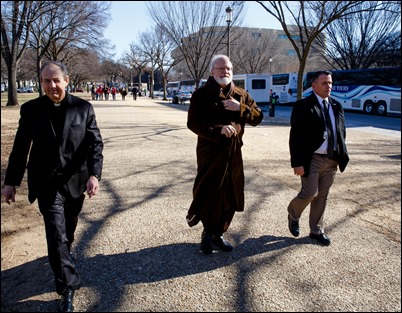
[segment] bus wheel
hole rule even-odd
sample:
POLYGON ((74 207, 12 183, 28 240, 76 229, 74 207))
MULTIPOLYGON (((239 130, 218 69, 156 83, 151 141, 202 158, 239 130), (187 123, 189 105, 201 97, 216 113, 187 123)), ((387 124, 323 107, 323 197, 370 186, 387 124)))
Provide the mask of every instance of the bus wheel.
POLYGON ((369 100, 365 102, 364 107, 364 112, 368 114, 370 114, 374 113, 374 103, 370 100, 369 100))
POLYGON ((376 114, 381 115, 386 115, 386 102, 384 101, 380 101, 377 103, 376 110, 376 114))

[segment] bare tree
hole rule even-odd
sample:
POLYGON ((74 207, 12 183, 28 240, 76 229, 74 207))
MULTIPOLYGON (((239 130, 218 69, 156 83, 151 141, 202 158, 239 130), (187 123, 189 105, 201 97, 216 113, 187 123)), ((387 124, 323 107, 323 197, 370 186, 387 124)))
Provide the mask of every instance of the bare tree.
POLYGON ((124 62, 116 62, 112 60, 108 59, 109 60, 105 60, 100 64, 98 74, 98 81, 105 81, 106 83, 109 81, 113 83, 115 83, 118 76, 123 75, 123 71, 121 64, 124 62))
POLYGON ((12 106, 19 105, 16 90, 17 71, 20 62, 23 57, 28 45, 30 32, 33 21, 46 11, 47 4, 46 1, 1 1, 1 52, 7 68, 8 86, 8 97, 7 106, 12 106))
POLYGON ((34 51, 28 47, 25 52, 19 63, 19 65, 17 69, 17 74, 16 78, 17 82, 17 87, 20 88, 21 86, 21 82, 23 82, 23 87, 29 87, 24 84, 28 81, 31 81, 36 82, 36 88, 38 85, 36 74, 35 59, 35 51, 34 51))
POLYGON ((148 68, 150 69, 150 79, 149 83, 150 83, 149 87, 150 97, 154 98, 153 92, 154 88, 155 71, 157 68, 159 51, 160 47, 159 44, 158 39, 152 31, 147 31, 149 32, 144 32, 140 34, 139 40, 139 44, 138 44, 136 49, 140 52, 142 56, 141 60, 147 61, 148 68))
POLYGON ((156 35, 158 47, 157 48, 157 57, 156 61, 162 77, 164 90, 163 96, 163 100, 167 100, 166 94, 166 88, 169 76, 170 71, 172 68, 183 60, 182 56, 177 57, 172 59, 172 53, 175 47, 175 45, 167 35, 163 32, 159 32, 155 27, 154 29, 154 34, 156 35))
MULTIPOLYGON (((249 32, 243 32, 238 41, 242 46, 232 52, 232 63, 236 64, 233 71, 238 74, 241 73, 265 73, 269 71, 270 61, 271 56, 276 56, 278 49, 278 37, 276 33, 260 32, 254 32, 260 36, 256 37, 252 37, 249 32)), ((237 28, 233 30, 237 33, 237 28)))
POLYGON ((129 52, 125 54, 124 59, 123 57, 125 63, 130 64, 131 68, 135 71, 138 76, 139 91, 141 89, 142 83, 141 79, 141 75, 145 70, 147 66, 148 61, 144 56, 142 52, 142 49, 138 45, 134 43, 130 43, 129 48, 129 52))
POLYGON ((195 81, 197 87, 208 69, 210 58, 223 47, 221 45, 226 43, 226 39, 227 31, 225 26, 226 22, 226 15, 225 10, 226 6, 231 5, 236 12, 231 27, 241 24, 243 16, 242 12, 243 6, 243 1, 236 1, 231 3, 223 1, 152 1, 147 4, 150 15, 156 23, 160 31, 165 33, 175 44, 177 48, 177 54, 181 54, 185 61, 190 74, 195 81))
POLYGON ((100 64, 100 60, 99 56, 95 53, 87 49, 71 48, 70 51, 76 50, 75 52, 68 62, 68 67, 70 82, 70 87, 75 93, 77 88, 81 86, 83 88, 87 87, 87 92, 89 92, 89 84, 94 78, 98 78, 102 77, 99 69, 101 68, 100 64))
POLYGON ((334 21, 325 29, 326 36, 317 37, 318 42, 324 52, 320 55, 331 65, 341 69, 355 69, 368 68, 372 66, 384 63, 384 56, 394 55, 395 59, 387 65, 400 63, 400 52, 399 57, 391 51, 399 46, 400 51, 400 37, 401 7, 400 3, 386 2, 384 10, 378 11, 363 11, 369 4, 365 2, 358 6, 362 11, 354 14, 353 16, 345 16, 334 21))
POLYGON ((357 1, 257 1, 265 10, 279 21, 284 31, 294 48, 296 52, 299 62, 297 99, 301 99, 302 94, 303 74, 309 54, 317 37, 322 35, 323 31, 334 21, 343 17, 352 16, 357 13, 364 11, 376 11, 384 9, 386 1, 381 2, 357 1), (361 10, 360 6, 362 2, 367 2, 368 6, 361 10), (296 40, 293 36, 296 32, 298 35, 296 40), (288 22, 288 18, 292 20, 292 23, 288 22))
POLYGON ((107 43, 103 36, 102 31, 107 24, 107 16, 110 6, 110 2, 94 1, 52 1, 50 9, 35 21, 32 30, 32 39, 29 44, 37 51, 37 75, 40 75, 39 71, 43 58, 62 61, 69 67, 73 59, 80 56, 75 53, 81 51, 85 48, 102 56, 109 56, 107 50, 107 43))

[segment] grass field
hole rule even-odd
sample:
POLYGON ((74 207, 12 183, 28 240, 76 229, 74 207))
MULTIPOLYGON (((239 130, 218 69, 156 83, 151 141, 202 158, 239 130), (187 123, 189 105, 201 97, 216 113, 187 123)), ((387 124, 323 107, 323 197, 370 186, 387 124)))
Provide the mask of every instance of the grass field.
MULTIPOLYGON (((19 93, 17 94, 19 105, 21 105, 26 102, 30 100, 38 97, 40 95, 37 93, 19 93)), ((72 94, 89 101, 91 98, 90 93, 84 92, 80 92, 82 93, 72 93, 72 94)), ((3 92, 2 94, 1 92, 1 107, 5 107, 7 103, 7 99, 8 95, 7 92, 3 92)))

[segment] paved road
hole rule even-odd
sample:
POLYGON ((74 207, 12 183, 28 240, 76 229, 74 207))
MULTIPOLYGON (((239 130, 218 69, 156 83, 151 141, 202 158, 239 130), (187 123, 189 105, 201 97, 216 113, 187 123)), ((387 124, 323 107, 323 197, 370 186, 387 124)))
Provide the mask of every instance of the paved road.
MULTIPOLYGON (((362 113, 352 111, 348 110, 350 111, 345 111, 346 127, 348 128, 352 128, 371 129, 371 131, 377 131, 378 133, 393 134, 400 137, 401 133, 401 117, 396 115, 392 116, 383 116, 369 115, 362 113)), ((291 112, 292 108, 291 106, 281 106, 279 105, 275 107, 275 117, 280 118, 290 119, 291 112)), ((265 105, 264 109, 267 113, 267 117, 269 115, 268 111, 269 107, 265 105)))
MULTIPOLYGON (((376 171, 381 171, 384 164, 400 171, 400 139, 392 136, 378 138, 376 134, 370 134, 372 140, 387 141, 388 154, 399 155, 399 159, 383 160, 380 156, 386 150, 374 150, 368 155, 360 152, 362 131, 350 130, 349 140, 356 164, 350 171, 338 176, 329 204, 330 208, 327 215, 327 230, 333 242, 329 247, 318 246, 308 238, 307 213, 301 221, 301 236, 295 240, 287 229, 287 204, 299 189, 299 180, 291 173, 287 144, 289 130, 287 118, 265 118, 261 126, 246 128, 243 150, 246 180, 246 211, 237 213, 226 237, 236 246, 232 253, 218 252, 208 256, 202 255, 199 250, 201 224, 189 229, 185 220, 186 211, 192 199, 192 189, 196 167, 195 151, 196 136, 186 128, 187 107, 139 97, 138 101, 94 102, 99 125, 105 142, 105 162, 100 194, 86 203, 80 219, 75 248, 84 285, 76 294, 75 303, 77 311, 117 312, 174 311, 220 312, 321 311, 401 311, 401 258, 400 231, 395 238, 373 228, 359 218, 363 206, 371 206, 363 199, 366 186, 357 185, 352 192, 348 191, 362 172, 360 165, 375 163, 376 171)), ((55 297, 49 268, 44 278, 28 275, 28 279, 38 279, 38 290, 32 291, 25 299, 16 299, 15 310, 50 311, 54 309, 55 297)), ((398 195, 387 206, 400 213, 400 189, 398 195)), ((45 258, 31 261, 38 267, 46 268, 45 258)), ((23 264, 17 273, 27 272, 28 264, 23 264)), ((400 216, 397 212, 396 223, 400 230, 400 216)))

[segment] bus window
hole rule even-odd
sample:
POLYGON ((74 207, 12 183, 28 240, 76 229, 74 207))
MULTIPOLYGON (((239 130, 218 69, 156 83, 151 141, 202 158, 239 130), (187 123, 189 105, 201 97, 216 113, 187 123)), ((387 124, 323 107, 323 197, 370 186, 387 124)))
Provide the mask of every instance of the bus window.
POLYGON ((253 79, 252 82, 252 89, 265 89, 266 87, 266 80, 264 79, 253 79))
POLYGON ((245 89, 245 84, 244 80, 238 79, 240 80, 233 80, 233 83, 237 86, 243 89, 245 89))
POLYGON ((276 74, 272 75, 272 85, 285 85, 289 84, 289 74, 287 73, 285 74, 276 74))

